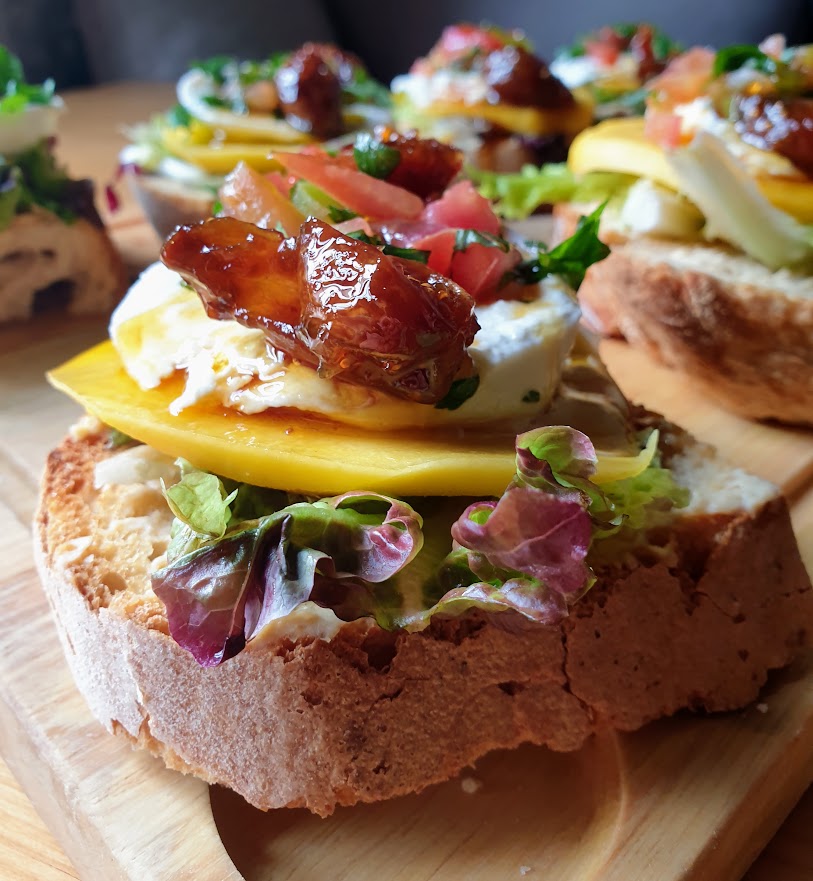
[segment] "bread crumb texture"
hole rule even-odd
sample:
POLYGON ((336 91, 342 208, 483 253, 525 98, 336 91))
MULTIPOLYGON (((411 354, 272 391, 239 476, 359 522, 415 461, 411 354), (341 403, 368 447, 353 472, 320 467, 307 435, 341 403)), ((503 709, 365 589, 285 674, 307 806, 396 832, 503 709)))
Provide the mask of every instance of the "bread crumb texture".
POLYGON ((150 572, 165 553, 171 518, 160 492, 160 478, 171 475, 172 463, 142 446, 111 453, 100 434, 67 439, 49 456, 37 522, 38 565, 71 670, 94 715, 109 729, 161 757, 168 766, 232 788, 258 807, 302 806, 325 816, 341 805, 375 801, 417 791, 458 774, 486 752, 530 742, 561 751, 577 750, 598 728, 631 730, 684 708, 715 711, 741 707, 756 698, 769 670, 786 665, 808 640, 813 624, 813 594, 793 537, 786 504, 768 484, 726 466, 707 449, 673 431, 670 463, 701 500, 675 523, 671 559, 629 563, 600 570, 598 582, 557 628, 535 625, 512 613, 437 619, 422 633, 386 632, 367 619, 344 624, 330 641, 302 635, 293 640, 282 632, 215 668, 203 669, 168 636, 163 606, 150 589, 150 572), (715 491, 702 502, 714 466, 715 491), (712 503, 717 490, 729 493, 724 502, 712 503))

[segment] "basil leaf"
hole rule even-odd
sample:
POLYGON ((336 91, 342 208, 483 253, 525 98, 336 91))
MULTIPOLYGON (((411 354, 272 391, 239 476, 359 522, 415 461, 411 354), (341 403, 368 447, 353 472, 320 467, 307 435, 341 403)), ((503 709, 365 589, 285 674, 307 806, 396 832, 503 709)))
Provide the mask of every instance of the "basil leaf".
POLYGON ((479 244, 488 247, 495 247, 506 253, 510 250, 510 244, 505 240, 497 236, 486 233, 473 229, 458 229, 455 236, 454 251, 465 251, 471 244, 479 244))
POLYGON ((478 374, 473 376, 454 380, 448 392, 439 402, 434 405, 436 409, 456 410, 464 403, 476 393, 480 383, 480 378, 478 374))
POLYGON ((327 206, 328 216, 332 223, 339 223, 356 218, 360 215, 348 209, 334 204, 330 204, 327 206))
POLYGON ((391 174, 400 162, 400 152, 394 148, 382 143, 372 133, 362 133, 356 139, 353 150, 353 154, 356 165, 362 172, 378 179, 385 179, 391 174))
POLYGON ((760 50, 756 45, 746 44, 738 44, 721 49, 716 53, 712 71, 713 79, 725 73, 737 70, 747 65, 756 70, 769 74, 776 72, 776 62, 760 50))
POLYGON ((536 243, 537 251, 536 256, 523 262, 511 273, 511 277, 525 284, 536 284, 548 275, 555 274, 563 278, 574 290, 578 289, 589 266, 604 259, 610 252, 609 247, 598 238, 600 216, 607 203, 605 201, 589 215, 580 217, 574 234, 562 242, 549 252, 545 251, 543 243, 536 243))
POLYGON ((376 236, 372 237, 360 230, 345 234, 349 237, 367 244, 382 248, 382 252, 387 255, 404 259, 412 260, 426 264, 431 251, 417 249, 403 248, 385 243, 382 239, 376 236))

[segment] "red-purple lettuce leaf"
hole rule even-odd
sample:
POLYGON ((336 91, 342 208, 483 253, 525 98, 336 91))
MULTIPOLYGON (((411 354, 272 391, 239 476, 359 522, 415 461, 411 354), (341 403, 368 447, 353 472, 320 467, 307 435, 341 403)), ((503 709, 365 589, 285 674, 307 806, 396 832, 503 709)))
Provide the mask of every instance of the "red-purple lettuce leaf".
POLYGON ((591 539, 591 522, 583 503, 528 486, 511 485, 496 503, 477 503, 469 507, 452 527, 452 536, 456 543, 474 552, 470 557, 472 572, 479 577, 491 581, 494 573, 484 571, 484 564, 507 573, 519 573, 543 584, 549 589, 565 596, 579 596, 590 583, 591 573, 585 562, 591 539))
MULTIPOLYGON (((421 518, 407 504, 376 494, 351 493, 315 502, 293 504, 200 547, 153 574, 153 590, 165 604, 171 636, 203 666, 215 666, 237 653, 270 622, 288 614, 297 606, 310 599, 315 585, 321 578, 338 581, 349 579, 365 584, 377 584, 391 578, 412 560, 422 545, 421 518)), ((371 609, 358 606, 355 617, 372 614, 371 609)), ((369 605, 375 605, 375 591, 368 591, 369 605)))

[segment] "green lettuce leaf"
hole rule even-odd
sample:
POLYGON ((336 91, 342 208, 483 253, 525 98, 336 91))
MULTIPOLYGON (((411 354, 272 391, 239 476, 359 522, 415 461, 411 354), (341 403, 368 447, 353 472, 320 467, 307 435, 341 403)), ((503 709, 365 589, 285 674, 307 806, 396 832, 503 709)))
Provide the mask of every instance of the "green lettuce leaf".
POLYGON ((630 175, 597 171, 578 177, 563 163, 540 166, 526 165, 519 173, 500 173, 467 169, 467 175, 473 179, 480 193, 494 203, 495 210, 506 219, 515 220, 526 218, 542 205, 567 202, 588 203, 622 198, 636 178, 630 175))
POLYGON ((29 105, 47 105, 52 101, 54 94, 54 82, 51 78, 40 84, 30 84, 26 82, 20 59, 0 44, 0 113, 13 114, 21 112, 29 105))

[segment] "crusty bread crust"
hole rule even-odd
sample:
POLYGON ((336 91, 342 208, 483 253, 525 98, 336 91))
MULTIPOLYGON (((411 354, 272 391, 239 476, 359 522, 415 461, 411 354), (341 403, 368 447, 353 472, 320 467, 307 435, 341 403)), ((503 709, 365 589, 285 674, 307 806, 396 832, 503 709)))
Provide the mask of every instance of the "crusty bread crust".
POLYGON ((178 226, 199 222, 211 216, 215 197, 207 190, 193 187, 156 175, 134 171, 127 169, 125 175, 129 184, 148 220, 162 240, 170 236, 178 226))
MULTIPOLYGON (((605 336, 622 336, 666 364, 688 374, 727 407, 747 417, 813 425, 813 298, 806 292, 794 297, 770 284, 770 275, 752 260, 719 247, 699 244, 690 246, 651 239, 628 240, 617 233, 602 232, 602 237, 613 248, 609 257, 590 268, 578 294, 587 323, 605 336), (720 275, 717 270, 726 259, 744 265, 736 283, 720 275)), ((580 213, 571 206, 556 206, 557 240, 570 234, 580 213)))
POLYGON ((169 766, 233 788, 258 807, 302 806, 326 816, 337 806, 396 797, 452 777, 488 751, 531 742, 559 750, 576 750, 600 727, 630 730, 685 707, 724 711, 754 700, 769 670, 787 664, 813 632, 813 592, 797 550, 784 500, 774 496, 754 510, 711 515, 694 514, 674 530, 677 560, 605 572, 560 628, 533 625, 513 613, 477 614, 437 621, 422 633, 387 633, 365 619, 345 625, 332 640, 272 638, 213 669, 203 669, 168 636, 162 603, 122 563, 134 564, 163 549, 144 546, 137 524, 146 517, 165 517, 149 494, 136 494, 118 525, 115 541, 105 543, 93 466, 109 454, 100 435, 66 440, 48 457, 36 526, 38 565, 72 672, 92 711, 105 726, 159 755, 169 766), (129 524, 133 535, 122 539, 121 524, 129 524))
POLYGON ((67 223, 48 211, 35 209, 16 216, 0 234, 0 322, 26 320, 36 311, 58 308, 72 315, 97 314, 111 310, 123 294, 126 284, 126 275, 123 263, 103 228, 81 217, 67 223), (57 291, 56 286, 62 284, 62 291, 57 291))

